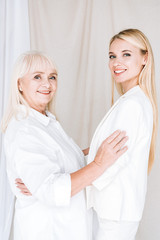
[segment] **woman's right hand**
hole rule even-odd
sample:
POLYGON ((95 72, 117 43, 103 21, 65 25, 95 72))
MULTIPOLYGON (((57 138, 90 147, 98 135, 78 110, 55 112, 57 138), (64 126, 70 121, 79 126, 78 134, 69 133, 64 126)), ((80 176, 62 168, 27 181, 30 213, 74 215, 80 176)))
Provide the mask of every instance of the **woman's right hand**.
POLYGON ((123 145, 127 142, 128 138, 126 135, 126 133, 127 132, 118 130, 116 131, 103 141, 98 150, 94 160, 93 162, 95 162, 100 168, 105 170, 106 169, 112 165, 119 157, 127 151, 128 147, 123 145))

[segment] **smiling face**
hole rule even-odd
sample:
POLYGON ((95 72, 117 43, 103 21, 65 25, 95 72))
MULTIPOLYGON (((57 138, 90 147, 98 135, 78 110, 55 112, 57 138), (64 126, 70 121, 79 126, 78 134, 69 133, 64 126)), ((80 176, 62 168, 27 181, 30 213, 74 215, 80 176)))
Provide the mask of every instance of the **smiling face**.
POLYGON ((120 39, 116 39, 111 43, 109 51, 109 67, 113 78, 116 83, 120 83, 121 84, 124 91, 125 92, 127 91, 138 84, 138 79, 143 67, 146 63, 146 55, 142 55, 140 49, 136 47, 127 41, 120 39))
POLYGON ((45 114, 45 109, 48 104, 52 99, 56 91, 57 87, 57 73, 55 69, 51 68, 51 66, 48 66, 44 67, 44 66, 40 68, 42 69, 38 69, 34 72, 30 71, 26 74, 20 79, 19 80, 18 85, 19 89, 25 100, 26 100, 30 107, 38 111, 43 114, 45 114))

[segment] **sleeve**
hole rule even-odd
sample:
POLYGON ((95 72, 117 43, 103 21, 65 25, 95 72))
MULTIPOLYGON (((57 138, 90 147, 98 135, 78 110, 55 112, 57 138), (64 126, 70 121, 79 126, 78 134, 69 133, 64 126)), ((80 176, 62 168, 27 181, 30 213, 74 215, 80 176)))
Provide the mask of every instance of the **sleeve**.
POLYGON ((55 144, 53 144, 52 150, 47 146, 47 142, 41 141, 38 136, 38 134, 31 134, 21 131, 19 131, 14 142, 13 149, 13 155, 15 166, 19 176, 35 198, 39 199, 39 201, 43 202, 48 205, 54 206, 65 206, 70 203, 71 191, 71 183, 70 174, 63 171, 63 166, 60 165, 62 161, 59 161, 60 156, 58 155, 60 154, 58 146, 55 144))
POLYGON ((113 116, 108 123, 107 129, 108 133, 108 136, 113 132, 118 129, 126 131, 126 133, 129 138, 128 142, 127 143, 128 149, 126 153, 122 155, 119 159, 98 178, 92 183, 99 191, 106 187, 111 183, 124 167, 127 167, 134 159, 133 155, 133 151, 135 151, 136 144, 139 140, 138 138, 140 137, 142 128, 143 128, 143 111, 141 105, 137 102, 133 100, 126 100, 118 106, 118 107, 114 113, 112 113, 113 116))

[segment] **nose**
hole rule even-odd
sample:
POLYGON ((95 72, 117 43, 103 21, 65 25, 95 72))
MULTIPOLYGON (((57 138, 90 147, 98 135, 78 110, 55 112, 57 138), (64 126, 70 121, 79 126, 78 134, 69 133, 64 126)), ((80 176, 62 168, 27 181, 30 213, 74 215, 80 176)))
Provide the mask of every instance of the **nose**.
POLYGON ((48 88, 50 87, 50 82, 48 78, 44 78, 42 84, 42 86, 46 86, 44 87, 48 88))
POLYGON ((121 65, 121 59, 119 58, 115 58, 113 64, 113 66, 117 66, 121 65))

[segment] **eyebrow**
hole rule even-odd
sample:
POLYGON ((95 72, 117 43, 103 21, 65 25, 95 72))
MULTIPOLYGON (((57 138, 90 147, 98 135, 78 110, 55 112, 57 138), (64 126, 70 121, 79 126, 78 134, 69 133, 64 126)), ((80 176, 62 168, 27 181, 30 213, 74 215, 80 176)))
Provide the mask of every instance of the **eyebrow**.
MULTIPOLYGON (((34 74, 45 74, 45 72, 37 71, 35 72, 32 73, 34 74)), ((51 73, 48 75, 59 75, 55 72, 51 73)))
POLYGON ((133 52, 130 50, 124 50, 121 52, 133 52))
MULTIPOLYGON (((124 50, 121 52, 133 52, 130 50, 124 50)), ((114 54, 114 52, 109 52, 109 54, 114 54)))

